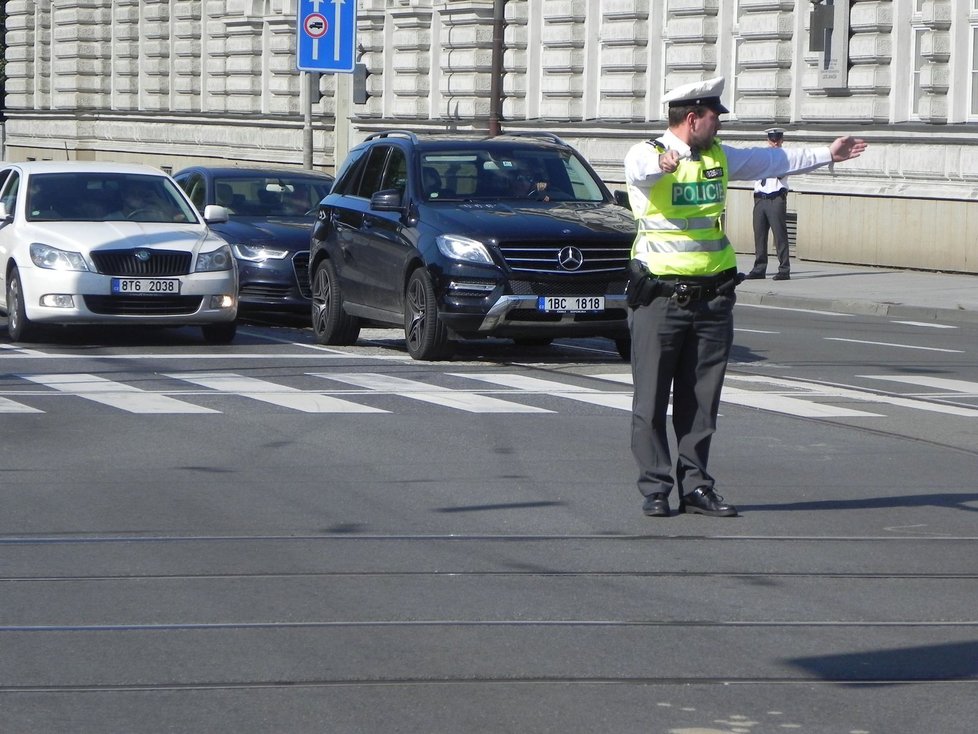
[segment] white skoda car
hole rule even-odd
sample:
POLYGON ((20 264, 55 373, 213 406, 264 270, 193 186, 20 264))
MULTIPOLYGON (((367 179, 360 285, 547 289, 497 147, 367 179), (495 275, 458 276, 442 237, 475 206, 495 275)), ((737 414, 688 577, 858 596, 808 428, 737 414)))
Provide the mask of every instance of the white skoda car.
POLYGON ((216 206, 207 207, 202 218, 174 181, 160 170, 140 164, 29 162, 0 165, 0 311, 7 313, 10 341, 31 341, 41 324, 80 324, 199 325, 207 343, 228 343, 234 338, 237 309, 237 276, 234 258, 226 242, 208 229, 207 222, 227 221, 227 209, 216 206))

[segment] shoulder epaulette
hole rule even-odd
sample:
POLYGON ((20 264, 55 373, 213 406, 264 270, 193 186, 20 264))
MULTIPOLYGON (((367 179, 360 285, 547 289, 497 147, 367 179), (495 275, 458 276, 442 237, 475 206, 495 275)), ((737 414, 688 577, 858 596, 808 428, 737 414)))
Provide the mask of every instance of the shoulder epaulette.
POLYGON ((651 145, 661 154, 665 152, 666 148, 660 139, 651 139, 645 142, 651 145))

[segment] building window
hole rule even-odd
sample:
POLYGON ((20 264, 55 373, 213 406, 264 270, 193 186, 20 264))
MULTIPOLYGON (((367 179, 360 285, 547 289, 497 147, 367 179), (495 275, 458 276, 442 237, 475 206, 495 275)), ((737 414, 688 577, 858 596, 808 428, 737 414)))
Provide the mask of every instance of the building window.
POLYGON ((921 27, 912 27, 913 39, 913 52, 912 56, 913 62, 911 107, 910 114, 911 118, 915 119, 919 119, 922 92, 921 87, 921 77, 924 61, 921 51, 922 41, 927 28, 921 27))
POLYGON ((973 118, 978 117, 978 25, 972 25, 970 29, 971 36, 969 72, 969 87, 968 91, 969 107, 969 117, 973 118))

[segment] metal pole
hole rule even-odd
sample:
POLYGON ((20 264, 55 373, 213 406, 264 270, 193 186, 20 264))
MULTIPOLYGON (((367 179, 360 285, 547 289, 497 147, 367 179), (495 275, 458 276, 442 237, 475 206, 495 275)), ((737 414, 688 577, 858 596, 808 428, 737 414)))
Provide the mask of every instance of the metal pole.
POLYGON ((303 136, 303 168, 312 171, 313 151, 312 107, 314 95, 312 86, 314 82, 318 85, 319 74, 302 71, 304 93, 300 98, 304 113, 303 136))
POLYGON ((506 0, 494 0, 493 35, 491 66, 489 134, 491 138, 501 133, 502 106, 502 80, 504 65, 505 8, 506 0))

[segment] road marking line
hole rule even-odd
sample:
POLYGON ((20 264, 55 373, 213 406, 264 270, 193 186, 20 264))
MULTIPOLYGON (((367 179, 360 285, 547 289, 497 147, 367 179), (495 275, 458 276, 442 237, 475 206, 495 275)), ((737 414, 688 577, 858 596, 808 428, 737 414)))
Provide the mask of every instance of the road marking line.
POLYGON ((944 329, 957 329, 958 327, 954 325, 913 321, 892 321, 891 323, 931 328, 944 329))
POLYGON ((49 374, 47 375, 18 375, 23 379, 52 388, 61 392, 74 394, 85 399, 132 413, 143 414, 213 414, 219 411, 178 400, 161 394, 144 391, 132 386, 112 381, 90 374, 49 374))
POLYGON ((870 341, 858 339, 854 339, 831 337, 823 337, 827 340, 868 345, 882 346, 905 349, 910 349, 939 352, 948 353, 955 353, 960 354, 965 352, 958 350, 942 348, 938 348, 910 345, 891 343, 870 341))
POLYGON ((866 391, 783 378, 772 378, 761 376, 742 376, 728 374, 727 379, 806 391, 813 396, 854 400, 871 403, 879 403, 925 411, 972 418, 978 417, 978 409, 960 407, 895 396, 879 394, 866 391))
POLYGON ((736 308, 749 308, 764 309, 780 311, 787 311, 811 314, 841 317, 846 318, 853 316, 852 314, 837 312, 802 308, 767 305, 738 302, 736 308))
POLYGON ((31 407, 3 397, 0 397, 0 413, 7 414, 19 414, 42 413, 45 412, 31 407))
POLYGON ((564 384, 559 382, 510 373, 448 373, 453 376, 478 380, 531 393, 550 395, 595 405, 630 411, 632 407, 632 394, 605 392, 591 388, 564 384))
POLYGON ((768 411, 803 417, 817 418, 840 417, 884 417, 879 414, 825 404, 767 392, 747 390, 724 385, 721 395, 721 401, 768 411))
POLYGON ((472 392, 440 387, 415 381, 377 373, 336 374, 332 373, 307 373, 312 376, 333 380, 379 392, 388 393, 438 405, 475 413, 553 413, 554 411, 498 399, 472 392))
POLYGON ((856 375, 861 378, 895 382, 939 389, 962 394, 967 397, 973 397, 978 396, 978 382, 935 377, 922 375, 906 376, 884 375, 856 375))
POLYGON ((223 393, 233 394, 307 413, 388 413, 388 411, 321 394, 308 392, 249 377, 228 373, 168 373, 167 377, 191 383, 223 393))

